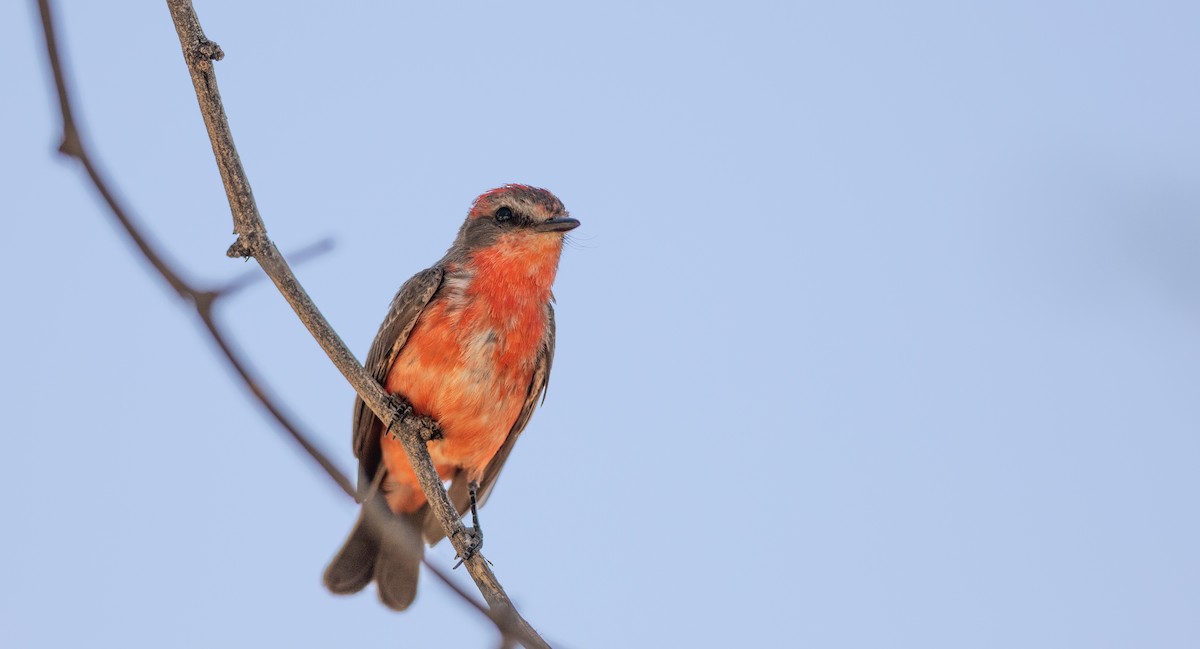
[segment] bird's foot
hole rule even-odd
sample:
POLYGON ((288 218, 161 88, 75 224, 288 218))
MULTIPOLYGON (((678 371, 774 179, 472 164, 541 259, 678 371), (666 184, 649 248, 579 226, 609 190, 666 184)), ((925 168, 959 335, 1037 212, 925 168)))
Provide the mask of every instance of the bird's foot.
POLYGON ((388 398, 391 406, 397 415, 387 433, 394 438, 397 438, 397 430, 401 425, 415 424, 418 428, 418 436, 424 442, 428 443, 435 440, 441 440, 444 436, 438 423, 430 417, 416 414, 409 402, 400 395, 390 394, 388 398))
POLYGON ((419 435, 422 441, 427 443, 438 440, 444 439, 444 434, 438 423, 430 417, 414 414, 409 416, 419 426, 420 430, 419 435))
POLYGON ((464 550, 458 555, 459 561, 452 567, 455 569, 478 554, 483 544, 483 537, 482 532, 477 526, 472 529, 465 528, 461 528, 455 532, 455 536, 462 536, 466 538, 464 550))

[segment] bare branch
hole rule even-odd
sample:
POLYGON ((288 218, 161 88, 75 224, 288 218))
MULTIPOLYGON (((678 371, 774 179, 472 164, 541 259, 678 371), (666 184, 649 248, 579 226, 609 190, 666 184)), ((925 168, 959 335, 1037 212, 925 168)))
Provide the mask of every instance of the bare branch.
MULTIPOLYGON (((406 410, 395 408, 395 402, 365 370, 319 311, 292 272, 286 261, 268 237, 234 144, 220 97, 212 62, 224 57, 220 48, 205 36, 190 0, 167 0, 210 138, 233 214, 234 226, 238 239, 226 254, 233 256, 251 256, 255 258, 335 365, 389 431, 397 431, 429 504, 459 556, 469 557, 464 564, 498 619, 511 619, 529 641, 541 639, 519 615, 482 554, 468 552, 466 531, 433 465, 420 433, 420 424, 406 410)), ((535 642, 531 646, 549 646, 535 642)))
POLYGON ((231 366, 258 401, 283 428, 347 495, 355 499, 356 493, 354 485, 332 462, 328 457, 311 442, 306 434, 300 432, 298 425, 291 421, 269 395, 231 347, 224 334, 213 318, 210 301, 197 306, 199 316, 231 366))
POLYGON ((180 297, 193 301, 196 294, 153 248, 134 226, 126 210, 122 207, 85 150, 74 119, 52 20, 51 9, 47 1, 39 0, 38 4, 44 29, 48 58, 54 78, 61 111, 63 140, 59 148, 60 152, 81 162, 95 187, 114 215, 130 235, 141 252, 180 297))
POLYGON ((213 306, 222 293, 197 289, 183 279, 181 274, 168 262, 142 234, 130 212, 116 199, 115 194, 86 149, 73 118, 68 90, 54 32, 51 10, 48 0, 38 0, 48 51, 48 57, 56 84, 63 120, 64 139, 60 151, 81 163, 96 189, 107 204, 112 214, 158 273, 179 296, 193 305, 200 320, 209 331, 227 361, 257 399, 317 464, 352 498, 356 493, 349 479, 341 473, 322 451, 315 446, 283 412, 266 393, 245 363, 234 353, 223 332, 213 317, 213 306))

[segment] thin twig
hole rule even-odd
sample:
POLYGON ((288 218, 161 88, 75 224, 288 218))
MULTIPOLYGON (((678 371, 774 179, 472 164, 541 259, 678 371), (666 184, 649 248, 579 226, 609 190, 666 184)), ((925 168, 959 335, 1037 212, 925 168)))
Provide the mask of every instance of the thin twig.
MULTIPOLYGON (((326 237, 291 253, 289 257, 292 263, 298 266, 303 263, 328 252, 334 248, 333 238, 326 237)), ((264 279, 264 275, 251 269, 223 284, 218 290, 221 295, 228 296, 240 291, 264 279)))
MULTIPOLYGON (((79 161, 113 215, 156 271, 178 296, 191 304, 227 361, 257 400, 283 428, 347 495, 355 499, 357 493, 351 482, 309 439, 266 392, 247 365, 233 349, 213 313, 214 304, 227 293, 194 288, 142 234, 130 212, 122 206, 87 150, 74 120, 49 0, 38 0, 49 64, 55 83, 61 111, 63 139, 59 151, 79 161)), ((489 615, 505 637, 518 637, 529 647, 549 647, 515 612, 509 603, 507 609, 492 604, 493 611, 489 615)), ((232 204, 235 200, 251 211, 258 224, 257 235, 266 245, 255 254, 261 265, 263 256, 287 267, 274 245, 267 241, 243 172, 241 185, 226 185, 232 204)), ((291 290, 308 299, 289 269, 283 281, 268 273, 282 290, 281 282, 291 285, 291 290)), ((212 58, 220 58, 219 48, 205 40, 196 50, 212 58)), ((473 606, 480 609, 478 604, 459 588, 453 590, 473 606)), ((330 329, 329 333, 353 363, 357 363, 330 329)), ((445 581, 447 577, 427 563, 436 576, 445 581)), ((214 79, 212 79, 211 94, 219 102, 214 79)), ((309 313, 325 323, 313 306, 309 313)), ((381 410, 395 418, 395 411, 377 408, 377 415, 381 410)), ((410 420, 402 419, 397 425, 406 426, 410 420)), ((382 395, 382 390, 377 383, 373 386, 382 395)), ((427 463, 429 454, 421 447, 427 463)), ((240 210, 235 208, 235 223, 240 210)), ((174 15, 176 3, 170 3, 174 15)), ((194 14, 188 2, 187 12, 194 14)), ((438 482, 444 500, 446 494, 438 482)), ((358 372, 366 376, 359 365, 358 372)), ((189 51, 185 44, 185 57, 189 51)))

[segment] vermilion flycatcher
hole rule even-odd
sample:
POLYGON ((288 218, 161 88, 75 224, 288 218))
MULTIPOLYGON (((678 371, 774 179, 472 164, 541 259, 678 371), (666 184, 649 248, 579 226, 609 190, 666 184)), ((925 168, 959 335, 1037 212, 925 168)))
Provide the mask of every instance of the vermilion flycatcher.
MULTIPOLYGON (((440 478, 452 481, 449 495, 461 514, 472 505, 477 490, 480 503, 487 498, 504 463, 545 390, 556 344, 552 289, 566 232, 578 226, 555 196, 546 190, 522 185, 506 185, 477 197, 452 246, 438 263, 409 279, 399 290, 369 352, 365 366, 389 393, 404 396, 418 415, 430 417, 439 424, 442 436, 427 445, 440 478)), ((353 441, 362 492, 372 493, 347 541, 326 569, 325 584, 334 593, 357 593, 374 579, 383 603, 396 610, 406 609, 414 599, 424 541, 433 544, 444 534, 430 510, 400 441, 383 432, 382 422, 356 398, 353 441), (367 517, 367 508, 374 508, 375 516, 367 517)))

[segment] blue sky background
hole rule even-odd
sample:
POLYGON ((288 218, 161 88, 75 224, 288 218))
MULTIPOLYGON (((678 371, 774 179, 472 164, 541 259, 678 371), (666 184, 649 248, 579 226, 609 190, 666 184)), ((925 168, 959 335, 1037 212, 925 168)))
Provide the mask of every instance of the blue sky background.
MULTIPOLYGON (((546 637, 566 647, 1200 647, 1200 56, 1200 3, 1179 2, 510 3, 198 3, 202 25, 228 56, 216 69, 239 149, 272 237, 285 253, 331 236, 337 248, 297 271, 326 316, 361 358, 397 286, 447 248, 474 195, 509 181, 550 187, 582 222, 557 280, 559 345, 547 403, 532 420, 483 514, 489 559, 523 612, 546 637)), ((321 589, 320 573, 355 518, 355 508, 257 411, 192 320, 116 230, 75 167, 55 157, 58 121, 32 2, 0 7, 0 53, 6 62, 0 170, 7 224, 0 242, 4 420, 0 454, 2 644, 20 647, 495 646, 492 629, 428 576, 412 611, 393 615, 370 593, 339 599, 321 589)), ((149 232, 196 281, 212 286, 256 267, 224 257, 231 221, 175 33, 163 3, 98 3, 60 2, 60 31, 89 143, 149 232)), ((348 473, 352 392, 265 280, 223 306, 220 315, 270 386, 348 473)), ((452 552, 441 546, 432 555, 448 569, 452 552)))

